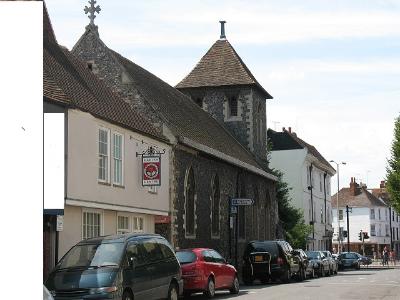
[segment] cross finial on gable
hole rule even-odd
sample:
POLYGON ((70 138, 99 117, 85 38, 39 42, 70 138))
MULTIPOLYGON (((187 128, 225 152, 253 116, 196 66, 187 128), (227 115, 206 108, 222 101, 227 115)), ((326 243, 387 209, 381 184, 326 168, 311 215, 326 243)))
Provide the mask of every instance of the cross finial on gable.
POLYGON ((90 20, 90 25, 94 26, 94 19, 96 18, 95 13, 99 13, 101 10, 100 6, 99 5, 95 6, 95 5, 97 1, 93 0, 88 1, 88 2, 90 5, 90 7, 85 6, 84 10, 85 14, 87 14, 89 13, 88 17, 90 20))

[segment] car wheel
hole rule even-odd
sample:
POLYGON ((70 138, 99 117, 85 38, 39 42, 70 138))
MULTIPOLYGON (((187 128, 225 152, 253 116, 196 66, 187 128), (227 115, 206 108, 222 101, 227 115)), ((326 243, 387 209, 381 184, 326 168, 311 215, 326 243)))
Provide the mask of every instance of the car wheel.
POLYGON ((254 279, 251 277, 243 277, 243 281, 245 285, 249 285, 249 286, 253 284, 254 279))
POLYGON ((334 274, 335 273, 336 276, 338 273, 338 266, 336 266, 335 270, 334 274))
POLYGON ((282 276, 281 277, 281 281, 284 283, 289 283, 291 278, 291 273, 289 267, 286 267, 284 271, 282 276))
POLYGON ((191 295, 192 293, 188 291, 184 291, 183 294, 184 298, 188 298, 192 296, 191 295))
POLYGON ((233 280, 231 289, 229 290, 231 294, 238 294, 239 292, 240 287, 238 278, 235 274, 234 280, 233 280))
POLYGON ((133 297, 131 293, 132 292, 126 291, 125 290, 122 296, 122 300, 133 300, 133 297))
POLYGON ((296 276, 296 280, 300 282, 304 280, 304 269, 302 268, 300 268, 296 276))
POLYGON ((178 300, 178 291, 176 285, 173 283, 171 283, 169 288, 168 295, 168 300, 178 300))
POLYGON ((311 278, 315 278, 316 276, 314 268, 312 268, 311 277, 311 278))
POLYGON ((329 268, 331 269, 328 271, 330 271, 330 275, 333 275, 334 273, 333 269, 329 268))
POLYGON ((267 284, 268 283, 270 279, 269 276, 263 276, 260 280, 262 284, 267 284))
POLYGON ((208 280, 207 287, 205 291, 204 290, 204 295, 208 297, 209 298, 213 298, 215 294, 215 284, 213 278, 210 277, 208 280))

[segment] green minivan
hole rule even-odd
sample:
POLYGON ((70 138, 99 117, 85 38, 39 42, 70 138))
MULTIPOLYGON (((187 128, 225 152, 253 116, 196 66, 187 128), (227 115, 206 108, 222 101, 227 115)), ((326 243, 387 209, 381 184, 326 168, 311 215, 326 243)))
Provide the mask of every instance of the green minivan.
POLYGON ((124 234, 92 238, 81 241, 69 250, 50 274, 45 284, 55 300, 68 299, 100 299, 137 300, 166 299, 177 300, 183 291, 183 282, 181 276, 181 269, 174 252, 166 239, 159 235, 153 234, 124 234))

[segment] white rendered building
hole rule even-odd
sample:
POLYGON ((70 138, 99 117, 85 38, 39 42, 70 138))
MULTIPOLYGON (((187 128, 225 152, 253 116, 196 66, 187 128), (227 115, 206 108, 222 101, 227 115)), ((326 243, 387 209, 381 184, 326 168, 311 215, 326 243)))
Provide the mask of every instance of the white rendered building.
POLYGON ((270 167, 283 172, 283 180, 288 183, 293 206, 302 210, 304 214, 305 223, 313 226, 313 230, 308 239, 307 248, 310 250, 330 250, 333 231, 332 224, 332 209, 330 191, 330 185, 331 177, 336 173, 334 169, 318 151, 315 147, 307 143, 298 137, 290 128, 279 133, 269 129, 268 134, 269 141, 272 145, 272 149, 270 157, 270 167))

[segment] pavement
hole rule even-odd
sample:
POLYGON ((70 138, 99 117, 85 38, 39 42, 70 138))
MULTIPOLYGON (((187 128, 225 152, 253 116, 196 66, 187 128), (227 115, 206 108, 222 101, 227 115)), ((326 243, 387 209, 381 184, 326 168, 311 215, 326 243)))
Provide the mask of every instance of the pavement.
MULTIPOLYGON (((338 275, 313 279, 309 279, 302 282, 297 282, 294 280, 288 284, 272 283, 263 285, 257 282, 251 286, 240 285, 240 294, 232 295, 225 291, 218 291, 214 299, 217 300, 226 300, 230 299, 235 300, 258 300, 262 299, 275 300, 382 300, 400 300, 400 268, 395 267, 382 269, 374 268, 367 269, 339 271, 338 275)), ((208 300, 205 296, 199 293, 192 296, 188 300, 208 300)), ((373 265, 377 267, 378 263, 373 265)))
POLYGON ((383 266, 381 260, 375 260, 377 261, 373 261, 372 264, 368 265, 361 265, 361 268, 366 268, 366 269, 370 268, 377 269, 400 269, 400 261, 397 260, 395 263, 391 262, 387 265, 383 266))

